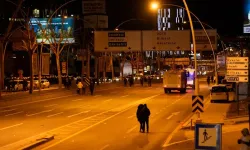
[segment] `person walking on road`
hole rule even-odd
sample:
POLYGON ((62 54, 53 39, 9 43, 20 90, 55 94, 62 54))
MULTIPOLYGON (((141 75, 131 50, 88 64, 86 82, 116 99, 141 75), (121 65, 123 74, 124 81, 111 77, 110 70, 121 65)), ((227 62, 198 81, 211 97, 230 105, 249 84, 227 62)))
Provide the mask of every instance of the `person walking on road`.
POLYGON ((131 88, 133 84, 133 78, 132 75, 129 79, 129 84, 131 88))
POLYGON ((250 137, 249 130, 246 128, 245 128, 240 132, 242 133, 242 137, 239 139, 238 140, 238 144, 241 144, 241 149, 239 150, 250 150, 250 137))
POLYGON ((146 124, 147 134, 149 131, 149 121, 150 111, 147 106, 147 104, 144 104, 143 106, 142 113, 142 117, 143 123, 142 128, 143 126, 143 132, 145 132, 145 126, 146 124))
POLYGON ((143 132, 143 129, 146 127, 143 127, 143 121, 144 123, 142 115, 142 110, 144 106, 143 104, 140 104, 138 107, 136 114, 138 120, 140 124, 140 132, 143 132))
POLYGON ((127 86, 127 79, 128 78, 124 77, 124 86, 127 86))
POLYGON ((89 86, 91 95, 93 95, 95 83, 95 80, 94 79, 90 79, 90 85, 89 86))
POLYGON ((143 87, 144 79, 143 75, 140 79, 141 86, 143 87))
POLYGON ((207 83, 209 87, 210 84, 210 77, 208 76, 207 79, 207 83))
POLYGON ((148 76, 148 85, 150 88, 152 84, 152 80, 151 76, 148 76))
POLYGON ((78 91, 77 89, 78 94, 82 95, 82 93, 83 85, 81 81, 79 81, 77 85, 78 91))

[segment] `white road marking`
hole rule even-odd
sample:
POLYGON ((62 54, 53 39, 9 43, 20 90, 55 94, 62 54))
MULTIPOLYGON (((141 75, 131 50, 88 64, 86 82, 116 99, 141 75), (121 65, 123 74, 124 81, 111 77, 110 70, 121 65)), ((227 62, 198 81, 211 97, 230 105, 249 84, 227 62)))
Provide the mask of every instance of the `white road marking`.
POLYGON ((73 95, 65 95, 67 96, 55 97, 47 99, 46 99, 35 101, 28 102, 19 104, 11 105, 12 106, 1 107, 0 109, 7 108, 9 108, 19 106, 30 104, 41 102, 50 101, 51 100, 64 98, 72 96, 73 95))
POLYGON ((59 115, 63 113, 64 112, 59 112, 61 113, 58 113, 46 116, 49 117, 47 118, 59 115))
POLYGON ((171 119, 174 115, 172 113, 168 118, 167 116, 167 120, 171 119))
POLYGON ((80 101, 84 99, 74 99, 76 100, 71 100, 74 101, 80 101))
POLYGON ((111 99, 107 99, 109 100, 105 100, 102 102, 107 102, 113 100, 111 99))
MULTIPOLYGON (((98 125, 110 119, 127 111, 131 109, 136 105, 139 103, 143 102, 148 101, 162 94, 158 94, 145 98, 141 99, 137 101, 135 102, 137 103, 132 103, 131 105, 126 107, 127 108, 120 107, 122 108, 113 108, 107 111, 102 112, 88 117, 81 120, 76 121, 56 128, 49 131, 47 131, 39 134, 44 134, 58 130, 63 128, 67 126, 75 123, 80 122, 84 120, 98 116, 102 114, 107 113, 107 112, 116 110, 117 112, 117 109, 121 109, 122 110, 117 113, 98 122, 91 125, 66 137, 61 139, 54 143, 46 147, 41 149, 42 150, 46 150, 55 146, 73 137, 98 125)), ((31 137, 30 137, 16 142, 11 144, 6 145, 6 146, 0 148, 5 148, 5 149, 11 146, 18 145, 22 142, 36 137, 36 135, 31 137)))
POLYGON ((125 96, 121 96, 121 98, 124 98, 130 95, 123 95, 125 96))
POLYGON ((6 116, 10 116, 18 114, 23 113, 23 111, 19 111, 21 112, 18 112, 10 114, 4 115, 6 116))
POLYGON ((20 123, 18 124, 6 127, 0 129, 0 131, 11 128, 22 125, 24 123, 20 123))
POLYGON ((137 116, 133 115, 131 116, 129 116, 128 119, 135 117, 137 116))
POLYGON ((96 95, 93 97, 100 97, 102 95, 96 95))
POLYGON ((59 104, 50 104, 52 105, 43 106, 46 107, 52 107, 57 105, 59 104))
POLYGON ((138 128, 138 125, 137 125, 133 127, 126 132, 127 134, 131 133, 134 129, 138 128))
POLYGON ((106 145, 99 150, 103 150, 109 147, 111 145, 108 144, 106 145))
POLYGON ((36 113, 32 114, 26 114, 27 117, 28 115, 28 117, 40 114, 53 111, 54 109, 50 110, 47 110, 36 113))
MULTIPOLYGON (((165 141, 162 147, 166 147, 170 144, 169 143, 173 137, 174 135, 174 133, 175 135, 180 128, 181 128, 182 124, 180 124, 173 130, 174 131, 170 133, 170 134, 165 141)), ((191 114, 187 117, 184 119, 187 120, 193 116, 194 114, 193 113, 191 114)), ((207 96, 205 101, 208 99, 210 95, 207 96)), ((187 96, 183 96, 183 97, 179 99, 179 100, 185 97, 187 96)), ((206 108, 205 106, 204 111, 206 108)), ((207 101, 206 103, 208 103, 207 101)))
POLYGON ((0 113, 5 112, 7 112, 12 111, 17 109, 8 109, 10 110, 6 110, 0 111, 0 113))
POLYGON ((177 144, 182 143, 189 141, 194 140, 194 138, 190 139, 188 139, 176 142, 171 143, 164 146, 166 147, 177 144))
POLYGON ((88 113, 89 111, 90 110, 86 111, 75 114, 68 116, 68 118, 70 118, 84 113, 88 113))

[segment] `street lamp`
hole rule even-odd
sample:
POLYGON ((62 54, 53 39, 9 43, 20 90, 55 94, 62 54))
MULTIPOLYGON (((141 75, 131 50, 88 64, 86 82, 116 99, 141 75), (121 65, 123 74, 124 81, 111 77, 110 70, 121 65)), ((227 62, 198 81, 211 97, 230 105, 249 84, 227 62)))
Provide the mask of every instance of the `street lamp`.
MULTIPOLYGON (((199 93, 199 82, 197 76, 198 67, 197 60, 196 45, 195 34, 193 25, 192 18, 190 14, 191 14, 189 10, 189 8, 186 2, 186 0, 183 0, 184 6, 185 4, 185 9, 186 9, 190 24, 191 31, 192 35, 193 47, 194 54, 195 70, 195 95, 198 95, 199 93)), ((151 8, 155 10, 159 8, 159 6, 157 2, 153 2, 152 4, 151 2, 151 8)), ((166 4, 161 4, 164 5, 168 5, 166 4)))

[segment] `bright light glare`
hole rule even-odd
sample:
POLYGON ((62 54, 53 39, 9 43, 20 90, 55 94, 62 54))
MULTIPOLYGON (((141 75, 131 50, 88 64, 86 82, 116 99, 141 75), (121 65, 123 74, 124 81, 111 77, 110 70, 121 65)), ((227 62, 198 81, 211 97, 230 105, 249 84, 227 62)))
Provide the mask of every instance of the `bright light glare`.
POLYGON ((158 9, 159 5, 157 2, 153 2, 151 5, 151 9, 154 9, 152 10, 158 9))

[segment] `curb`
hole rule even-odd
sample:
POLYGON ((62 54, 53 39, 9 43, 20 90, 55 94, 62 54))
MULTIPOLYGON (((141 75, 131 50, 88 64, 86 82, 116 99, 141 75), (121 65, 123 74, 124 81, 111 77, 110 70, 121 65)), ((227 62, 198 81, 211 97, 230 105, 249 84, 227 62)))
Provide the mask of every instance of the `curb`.
MULTIPOLYGON (((215 123, 217 124, 226 125, 231 125, 244 123, 248 123, 250 121, 247 119, 244 120, 234 121, 233 120, 229 121, 231 120, 222 122, 215 123)), ((183 130, 188 130, 189 129, 194 130, 195 126, 196 125, 191 125, 193 126, 184 126, 180 129, 183 130)))
POLYGON ((30 150, 37 147, 50 141, 54 139, 54 135, 52 136, 51 136, 44 138, 38 139, 30 145, 26 147, 22 148, 22 150, 30 150))

